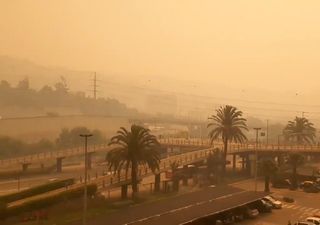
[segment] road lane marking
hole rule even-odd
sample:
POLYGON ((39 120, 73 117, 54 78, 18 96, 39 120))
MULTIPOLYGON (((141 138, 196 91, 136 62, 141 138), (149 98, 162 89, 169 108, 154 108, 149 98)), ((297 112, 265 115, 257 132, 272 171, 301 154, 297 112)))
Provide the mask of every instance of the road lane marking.
POLYGON ((311 211, 311 213, 315 213, 319 211, 319 209, 315 209, 311 211))
POLYGON ((131 225, 140 222, 148 220, 154 219, 161 216, 166 215, 171 213, 172 214, 182 210, 190 208, 196 206, 208 203, 210 203, 217 200, 222 199, 228 198, 244 193, 248 191, 240 191, 235 193, 234 193, 208 200, 209 201, 205 201, 199 202, 185 206, 179 208, 173 209, 169 211, 166 211, 162 213, 158 214, 143 218, 127 223, 123 224, 124 225, 131 225), (228 197, 225 197, 226 196, 228 197))

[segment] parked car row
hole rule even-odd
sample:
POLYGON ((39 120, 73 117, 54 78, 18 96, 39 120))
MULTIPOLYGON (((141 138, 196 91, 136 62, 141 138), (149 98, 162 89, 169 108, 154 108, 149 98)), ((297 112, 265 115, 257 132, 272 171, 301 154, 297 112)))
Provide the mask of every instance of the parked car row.
POLYGON ((271 213, 273 208, 274 209, 281 209, 282 207, 282 202, 278 200, 271 196, 266 196, 266 197, 246 205, 235 208, 229 211, 223 212, 217 215, 216 217, 215 224, 218 225, 235 224, 233 223, 239 222, 245 219, 253 219, 259 216, 259 214, 264 213, 271 213))
MULTIPOLYGON (((320 180, 316 180, 318 181, 304 181, 299 184, 299 188, 306 192, 311 193, 316 193, 320 192, 320 180)), ((286 179, 282 180, 278 180, 273 182, 273 187, 276 188, 291 188, 292 186, 292 184, 290 180, 289 179, 286 179)))

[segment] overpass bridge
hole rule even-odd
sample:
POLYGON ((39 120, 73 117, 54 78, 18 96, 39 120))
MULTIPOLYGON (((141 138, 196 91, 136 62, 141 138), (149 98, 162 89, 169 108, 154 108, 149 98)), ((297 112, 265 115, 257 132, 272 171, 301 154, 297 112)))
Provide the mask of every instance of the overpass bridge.
MULTIPOLYGON (((182 166, 204 161, 208 155, 214 148, 224 146, 219 142, 215 142, 211 147, 208 140, 197 140, 169 139, 161 139, 160 141, 163 146, 167 147, 168 151, 173 148, 186 147, 191 147, 198 148, 199 150, 187 152, 175 155, 168 156, 160 161, 159 170, 155 174, 147 167, 139 167, 138 171, 138 175, 141 179, 148 176, 153 175, 158 178, 160 183, 160 174, 171 169, 171 165, 173 162, 177 162, 182 166)), ((54 152, 42 153, 12 159, 2 160, 0 161, 0 165, 4 164, 5 165, 27 163, 34 163, 80 155, 84 155, 84 149, 80 148, 75 148, 66 150, 54 152)), ((89 183, 93 183, 97 184, 100 190, 104 190, 119 187, 127 187, 131 182, 129 174, 130 172, 124 170, 117 174, 110 173, 90 180, 89 183)), ((292 151, 310 154, 316 154, 320 155, 320 148, 317 146, 307 146, 263 145, 259 145, 256 151, 260 154, 266 154, 274 153, 275 155, 280 154, 285 154, 292 151)), ((233 166, 235 166, 235 156, 241 156, 247 167, 252 168, 249 170, 254 172, 255 158, 249 156, 254 156, 256 148, 254 144, 231 144, 229 147, 229 154, 233 156, 233 166)), ((112 148, 107 145, 97 145, 95 146, 89 146, 88 151, 90 155, 96 152, 107 151, 112 148)), ((65 190, 64 188, 44 194, 45 196, 54 195, 65 190)), ((81 186, 84 184, 80 182, 68 188, 76 188, 81 186)), ((29 201, 30 199, 26 199, 21 201, 14 202, 11 206, 23 203, 23 201, 29 201)), ((30 197, 33 199, 44 197, 44 196, 40 196, 30 197)))
MULTIPOLYGON (((189 165, 195 163, 203 161, 207 158, 208 154, 212 151, 212 148, 207 148, 205 149, 199 150, 173 156, 170 156, 161 160, 159 166, 159 170, 154 173, 147 167, 140 166, 138 170, 138 175, 139 179, 143 179, 145 177, 153 175, 155 176, 155 180, 158 180, 158 185, 160 185, 160 174, 171 169, 171 163, 176 162, 181 166, 189 165)), ((123 170, 116 174, 112 173, 89 180, 88 183, 97 184, 98 188, 100 191, 114 188, 121 187, 122 196, 124 191, 131 182, 130 175, 130 170, 128 171, 123 170)), ((30 201, 58 194, 65 191, 67 188, 63 188, 52 191, 39 195, 20 200, 13 202, 7 206, 12 207, 22 204, 27 201, 30 201)), ((72 189, 80 187, 85 185, 81 182, 75 184, 68 187, 68 189, 72 189)))
MULTIPOLYGON (((243 158, 252 156, 257 149, 258 155, 269 154, 276 155, 285 154, 289 152, 298 152, 313 155, 320 155, 320 145, 272 145, 259 144, 257 148, 255 144, 245 143, 247 144, 239 144, 231 143, 228 147, 228 154, 233 155, 233 163, 235 161, 235 157, 239 156, 243 158)), ((42 164, 46 162, 56 160, 57 172, 62 172, 62 163, 63 159, 78 156, 84 155, 84 147, 76 147, 62 150, 33 154, 12 158, 0 160, 0 168, 15 165, 21 165, 23 171, 26 171, 30 164, 42 164)), ((212 145, 208 139, 190 139, 176 138, 174 139, 160 139, 161 145, 167 148, 168 152, 172 152, 176 148, 206 149, 211 148, 223 148, 222 142, 213 142, 212 145)), ((113 148, 104 143, 99 145, 88 145, 88 167, 91 168, 93 154, 99 152, 106 152, 113 148)))

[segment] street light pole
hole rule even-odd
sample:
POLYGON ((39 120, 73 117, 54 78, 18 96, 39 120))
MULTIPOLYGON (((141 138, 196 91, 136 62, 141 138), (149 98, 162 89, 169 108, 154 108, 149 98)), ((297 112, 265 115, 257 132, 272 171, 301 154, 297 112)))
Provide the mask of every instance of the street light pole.
POLYGON ((84 177, 84 200, 83 217, 83 225, 86 225, 87 209, 87 167, 88 163, 87 156, 87 148, 88 138, 92 136, 92 134, 80 134, 80 137, 83 137, 85 140, 85 160, 84 177))
POLYGON ((266 134, 266 144, 268 147, 269 141, 269 120, 267 120, 266 134))
POLYGON ((283 135, 279 134, 281 135, 278 135, 278 152, 280 149, 280 137, 283 135))
POLYGON ((255 154, 255 172, 254 170, 255 174, 254 173, 255 180, 255 192, 257 192, 257 183, 258 167, 258 140, 259 130, 261 130, 261 128, 254 128, 255 131, 256 129, 256 139, 255 154))

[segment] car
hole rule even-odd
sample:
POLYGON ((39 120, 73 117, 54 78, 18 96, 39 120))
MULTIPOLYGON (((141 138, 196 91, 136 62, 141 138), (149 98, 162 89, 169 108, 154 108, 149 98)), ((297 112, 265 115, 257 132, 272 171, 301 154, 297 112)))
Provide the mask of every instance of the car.
POLYGON ((266 201, 262 199, 249 204, 248 206, 251 208, 255 208, 256 209, 261 213, 271 212, 273 207, 271 204, 266 201))
POLYGON ((310 193, 316 193, 320 192, 320 187, 316 182, 310 181, 305 181, 303 182, 299 185, 302 190, 303 188, 303 191, 310 193))
POLYGON ((293 225, 316 225, 314 223, 306 221, 300 221, 298 222, 297 222, 293 225))
POLYGON ((222 217, 221 220, 222 221, 224 225, 233 224, 235 223, 235 217, 232 213, 228 212, 229 213, 225 213, 222 215, 220 216, 222 217))
POLYGON ((311 187, 315 185, 315 182, 311 181, 304 181, 299 184, 299 188, 303 189, 306 188, 311 187))
POLYGON ((255 208, 245 207, 244 212, 244 216, 247 218, 253 219, 257 217, 259 214, 259 213, 258 209, 255 208))
POLYGON ((282 202, 273 197, 274 196, 268 195, 270 196, 266 196, 262 199, 264 200, 270 204, 271 204, 274 209, 281 209, 282 207, 282 202))
POLYGON ((311 222, 316 225, 320 225, 320 218, 316 217, 310 217, 306 218, 306 221, 311 222))
POLYGON ((245 208, 243 207, 238 207, 234 209, 233 208, 232 213, 233 213, 235 222, 239 222, 244 220, 245 218, 245 208))
POLYGON ((314 214, 313 217, 315 217, 320 218, 320 214, 318 213, 316 214, 314 214))
POLYGON ((277 180, 273 181, 272 186, 275 188, 290 188, 292 185, 291 181, 288 179, 284 179, 282 180, 277 180))
POLYGON ((60 180, 57 178, 49 178, 48 181, 50 182, 54 182, 60 180))

